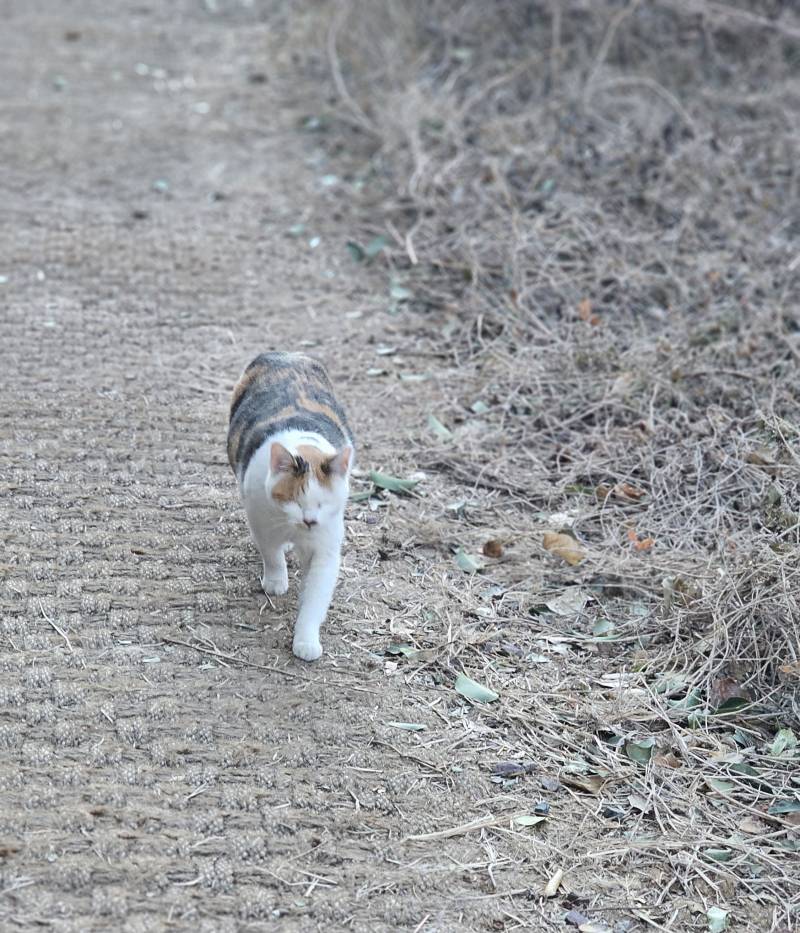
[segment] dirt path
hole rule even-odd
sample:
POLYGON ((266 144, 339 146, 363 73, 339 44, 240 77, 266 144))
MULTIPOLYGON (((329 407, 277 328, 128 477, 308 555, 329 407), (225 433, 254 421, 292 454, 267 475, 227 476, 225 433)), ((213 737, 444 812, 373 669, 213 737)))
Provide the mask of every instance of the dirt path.
MULTIPOLYGON (((415 843, 404 838, 488 815, 479 723, 450 689, 409 692, 401 666, 382 660, 395 613, 424 620, 425 605, 446 596, 409 517, 424 515, 424 505, 398 503, 377 512, 353 506, 342 582, 327 633, 325 660, 311 669, 289 656, 292 598, 265 608, 256 587, 256 562, 224 457, 227 393, 242 364, 265 347, 312 345, 328 363, 360 436, 362 465, 411 468, 402 452, 421 419, 417 384, 367 376, 370 367, 413 370, 423 363, 403 352, 405 336, 385 313, 386 298, 349 260, 332 210, 337 194, 311 138, 296 131, 299 114, 280 107, 291 81, 281 9, 243 3, 13 3, 7 6, 0 110, 4 221, 0 230, 3 379, 0 463, 2 495, 0 925, 4 929, 123 930, 354 929, 502 929, 515 924, 498 905, 497 890, 540 883, 479 837, 415 843), (388 720, 426 724, 426 738, 385 724, 388 720), (374 351, 383 341, 401 347, 388 363, 374 351), (402 549, 417 535, 415 556, 402 549)), ((433 626, 446 640, 446 617, 433 626)))

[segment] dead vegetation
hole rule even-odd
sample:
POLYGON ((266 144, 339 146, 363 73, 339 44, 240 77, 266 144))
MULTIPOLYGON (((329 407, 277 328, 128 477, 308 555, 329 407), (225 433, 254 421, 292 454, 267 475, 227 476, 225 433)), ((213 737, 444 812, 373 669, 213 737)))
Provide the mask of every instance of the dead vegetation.
MULTIPOLYGON (((501 691, 505 703, 492 726, 511 763, 530 758, 559 772, 567 786, 604 799, 594 810, 582 795, 581 857, 624 888, 626 870, 653 879, 641 916, 655 929, 789 929, 797 902, 797 774, 798 604, 800 543, 798 361, 800 354, 800 226, 797 221, 800 19, 787 4, 549 2, 350 3, 335 6, 322 50, 335 106, 313 124, 348 176, 367 246, 355 258, 386 260, 403 325, 425 352, 450 355, 428 434, 415 455, 419 466, 446 479, 443 495, 461 486, 464 498, 418 536, 464 544, 455 556, 470 585, 446 594, 462 610, 463 628, 448 631, 447 665, 501 691)), ((442 644, 435 624, 413 630, 407 656, 442 644)), ((520 776, 499 774, 506 802, 520 792, 520 776)), ((409 684, 427 682, 432 663, 409 670, 409 684)))

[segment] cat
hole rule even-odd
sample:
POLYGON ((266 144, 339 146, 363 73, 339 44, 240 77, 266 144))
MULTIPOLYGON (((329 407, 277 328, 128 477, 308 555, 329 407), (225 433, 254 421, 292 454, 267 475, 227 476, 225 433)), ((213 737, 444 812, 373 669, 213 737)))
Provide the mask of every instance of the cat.
POLYGON ((247 367, 235 387, 231 402, 227 447, 230 464, 236 474, 249 528, 263 560, 261 586, 266 594, 282 595, 289 590, 285 553, 293 548, 299 557, 304 573, 293 639, 293 654, 304 661, 314 661, 321 656, 320 630, 326 616, 338 578, 344 530, 344 509, 349 495, 349 479, 356 455, 352 435, 323 364, 301 353, 269 352, 258 355, 247 367))

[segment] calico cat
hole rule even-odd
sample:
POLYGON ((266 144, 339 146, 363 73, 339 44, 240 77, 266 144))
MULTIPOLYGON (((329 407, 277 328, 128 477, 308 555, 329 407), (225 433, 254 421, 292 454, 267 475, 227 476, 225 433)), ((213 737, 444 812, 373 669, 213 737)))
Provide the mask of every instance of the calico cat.
POLYGON ((344 531, 343 514, 349 491, 349 476, 354 460, 354 442, 343 411, 335 398, 333 388, 322 364, 301 353, 271 352, 260 354, 247 366, 233 392, 227 445, 229 461, 236 475, 250 531, 263 559, 262 586, 266 594, 286 594, 288 581, 285 553, 293 547, 299 555, 304 576, 293 640, 294 655, 311 662, 323 654, 319 636, 337 582, 344 531))

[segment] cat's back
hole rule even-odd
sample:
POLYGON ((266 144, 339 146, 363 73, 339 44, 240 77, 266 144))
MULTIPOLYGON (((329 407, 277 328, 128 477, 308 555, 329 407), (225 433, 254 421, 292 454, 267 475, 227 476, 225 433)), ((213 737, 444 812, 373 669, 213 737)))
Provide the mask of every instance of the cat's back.
POLYGON ((351 433, 343 410, 337 400, 330 380, 322 363, 302 353, 274 351, 260 354, 246 368, 234 389, 231 402, 227 449, 230 464, 236 474, 242 478, 253 455, 270 436, 291 430, 319 434, 337 449, 347 443, 352 443, 351 433))

